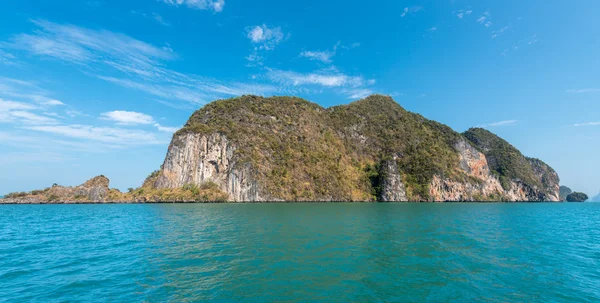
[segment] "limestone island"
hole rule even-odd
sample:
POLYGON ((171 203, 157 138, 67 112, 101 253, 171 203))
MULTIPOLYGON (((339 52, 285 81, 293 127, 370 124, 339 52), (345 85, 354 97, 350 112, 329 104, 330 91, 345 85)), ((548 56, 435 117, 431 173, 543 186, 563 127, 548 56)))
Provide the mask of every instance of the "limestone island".
POLYGON ((0 203, 73 203, 178 202, 247 202, 302 201, 325 202, 333 201, 390 202, 498 201, 515 202, 561 201, 558 174, 541 160, 527 157, 505 140, 482 128, 472 128, 463 133, 458 133, 447 126, 406 110, 388 96, 373 95, 349 104, 324 108, 317 104, 295 97, 265 97, 246 95, 240 97, 212 102, 193 113, 183 128, 174 134, 163 164, 144 181, 141 187, 124 192, 109 188, 109 180, 101 175, 75 187, 53 186, 42 190, 7 194, 0 203))

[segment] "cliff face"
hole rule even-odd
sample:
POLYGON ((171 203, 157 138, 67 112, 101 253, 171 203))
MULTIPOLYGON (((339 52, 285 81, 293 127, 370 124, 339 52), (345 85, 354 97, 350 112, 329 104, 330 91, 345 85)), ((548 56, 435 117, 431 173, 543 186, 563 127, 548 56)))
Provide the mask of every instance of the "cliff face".
POLYGON ((510 201, 560 201, 559 192, 559 176, 553 169, 542 161, 538 159, 526 157, 514 147, 504 140, 489 131, 479 128, 473 128, 463 134, 470 142, 471 144, 484 154, 492 172, 498 179, 504 191, 504 198, 510 201))
POLYGON ((185 133, 174 137, 170 145, 160 173, 155 183, 155 188, 180 188, 187 184, 194 184, 199 185, 209 182, 217 184, 221 189, 229 194, 232 201, 261 201, 265 199, 259 194, 258 182, 253 178, 251 167, 246 165, 237 165, 233 156, 236 148, 225 136, 217 133, 206 135, 195 133, 185 133))
POLYGON ((179 188, 191 184, 199 186, 208 182, 214 183, 229 196, 229 201, 522 201, 558 201, 558 176, 554 170, 540 160, 525 157, 507 142, 486 131, 474 128, 462 135, 443 125, 406 111, 388 97, 374 96, 346 105, 327 109, 298 98, 244 96, 239 98, 215 101, 193 114, 184 128, 175 134, 162 167, 153 185, 157 189, 179 188))
POLYGON ((381 190, 379 196, 379 201, 384 202, 403 202, 408 201, 406 194, 406 190, 404 185, 402 181, 402 177, 399 170, 397 163, 397 158, 395 157, 392 159, 386 160, 382 162, 380 170, 380 182, 381 190))

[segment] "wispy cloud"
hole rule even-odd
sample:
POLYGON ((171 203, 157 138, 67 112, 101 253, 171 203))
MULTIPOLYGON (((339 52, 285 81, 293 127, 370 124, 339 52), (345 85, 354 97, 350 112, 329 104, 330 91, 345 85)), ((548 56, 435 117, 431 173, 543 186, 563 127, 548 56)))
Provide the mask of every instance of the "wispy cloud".
POLYGON ((174 54, 166 49, 153 46, 125 35, 102 30, 95 30, 69 25, 63 25, 42 20, 31 21, 41 29, 32 34, 20 34, 15 36, 9 46, 16 49, 26 50, 36 55, 51 57, 70 63, 86 65, 108 61, 123 64, 132 65, 140 69, 147 69, 151 66, 158 65, 159 60, 169 60, 175 58, 174 54))
POLYGON ((267 75, 272 81, 287 85, 297 86, 306 85, 316 85, 328 87, 343 87, 341 86, 358 87, 364 85, 365 81, 362 77, 356 76, 349 76, 343 73, 326 71, 321 71, 310 73, 300 73, 292 71, 286 71, 273 69, 269 69, 267 75))
POLYGON ((509 27, 507 26, 504 27, 498 30, 492 32, 492 38, 495 38, 500 35, 504 33, 509 27))
POLYGON ((155 120, 151 116, 141 113, 130 111, 125 111, 115 110, 117 111, 106 112, 101 114, 101 118, 106 120, 110 120, 118 123, 119 124, 133 125, 140 124, 153 124, 155 120))
POLYGON ((516 120, 506 120, 502 121, 494 122, 492 123, 479 125, 479 127, 494 127, 505 126, 516 125, 518 121, 516 120))
MULTIPOLYGON (((44 21, 32 21, 40 29, 31 34, 17 34, 8 45, 13 48, 25 50, 35 55, 53 58, 68 63, 85 67, 87 74, 121 86, 142 91, 164 99, 184 101, 196 104, 200 104, 220 98, 245 94, 259 94, 274 93, 278 89, 271 85, 260 84, 228 83, 210 78, 189 74, 183 74, 165 67, 166 63, 177 58, 175 54, 169 46, 158 47, 130 37, 126 35, 103 30, 94 30, 71 25, 65 25, 44 21), (105 76, 101 74, 114 73, 115 70, 122 72, 124 76, 105 76)), ((277 30, 269 29, 261 34, 257 34, 253 37, 265 48, 271 48, 282 39, 277 30)))
POLYGON ((4 51, 0 49, 0 65, 2 65, 13 66, 18 65, 16 61, 16 57, 12 54, 4 51))
POLYGON ((316 60, 320 61, 324 63, 331 63, 331 59, 335 54, 335 52, 331 51, 304 51, 300 53, 300 56, 303 57, 307 58, 311 60, 316 60))
POLYGON ((152 116, 142 113, 131 111, 122 111, 118 110, 116 111, 106 112, 101 114, 101 119, 108 120, 115 122, 119 125, 151 125, 155 127, 160 131, 173 133, 179 129, 179 127, 170 127, 164 126, 155 121, 155 120, 152 116))
POLYGON ((268 50, 272 50, 284 39, 284 35, 280 27, 269 27, 264 24, 246 28, 247 36, 253 44, 257 45, 257 49, 268 50))
POLYGON ((459 19, 463 19, 466 15, 467 16, 471 15, 473 11, 469 9, 470 10, 459 10, 457 14, 456 15, 459 19))
POLYGON ((600 125, 600 121, 596 122, 591 122, 575 124, 573 125, 574 127, 591 126, 598 126, 600 125))
POLYGON ((151 19, 160 24, 168 27, 172 25, 164 19, 162 16, 156 13, 148 14, 147 13, 134 10, 131 11, 132 14, 141 16, 145 18, 151 19))
POLYGON ((164 26, 171 26, 171 24, 165 21, 162 16, 156 13, 153 13, 152 16, 153 19, 160 24, 164 26))
POLYGON ((33 111, 41 109, 34 105, 27 103, 8 100, 0 99, 0 123, 16 123, 28 125, 51 124, 58 124, 58 120, 47 115, 35 113, 33 111))
POLYGON ((75 124, 71 125, 54 125, 30 126, 22 127, 25 129, 59 135, 71 138, 97 141, 107 143, 131 145, 150 144, 164 144, 165 140, 159 140, 155 134, 141 130, 107 127, 98 127, 87 125, 80 125, 75 124))
POLYGON ((342 89, 342 93, 346 94, 349 99, 361 99, 373 94, 374 94, 374 91, 368 88, 358 88, 354 89, 342 89))
POLYGON ((349 45, 344 45, 338 41, 331 50, 320 51, 303 51, 300 53, 300 57, 304 57, 311 60, 315 60, 323 62, 328 64, 332 62, 332 58, 338 53, 338 49, 348 50, 354 48, 359 47, 361 43, 353 43, 349 45))
POLYGON ((569 89, 565 91, 568 93, 576 94, 589 93, 596 93, 600 92, 600 88, 585 88, 583 89, 569 89))
POLYGON ((405 7, 402 12, 401 15, 401 17, 404 17, 410 14, 413 14, 423 10, 423 7, 421 6, 411 6, 409 7, 405 7))
POLYGON ((175 6, 179 6, 184 5, 190 8, 202 10, 212 10, 215 12, 221 12, 225 4, 225 0, 163 0, 164 3, 175 6))

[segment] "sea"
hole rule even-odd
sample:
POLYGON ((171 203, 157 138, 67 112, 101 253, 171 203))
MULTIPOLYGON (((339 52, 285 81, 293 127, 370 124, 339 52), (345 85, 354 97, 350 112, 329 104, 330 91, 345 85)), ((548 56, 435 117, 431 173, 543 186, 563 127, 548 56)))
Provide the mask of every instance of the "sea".
POLYGON ((71 205, 0 205, 0 302, 600 302, 600 203, 288 203, 284 204, 151 204, 71 205))

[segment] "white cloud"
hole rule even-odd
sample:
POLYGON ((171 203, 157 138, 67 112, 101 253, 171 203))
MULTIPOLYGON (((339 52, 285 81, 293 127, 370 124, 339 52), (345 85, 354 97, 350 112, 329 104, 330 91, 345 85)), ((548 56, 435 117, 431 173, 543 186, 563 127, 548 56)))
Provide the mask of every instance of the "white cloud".
POLYGON ((114 62, 146 70, 157 64, 159 60, 167 60, 175 58, 172 53, 164 49, 153 46, 125 35, 103 30, 95 30, 69 25, 63 25, 42 20, 37 20, 32 22, 41 29, 32 34, 20 34, 15 36, 10 46, 17 49, 26 50, 36 55, 52 57, 67 62, 86 66, 92 63, 114 62))
POLYGON ((569 89, 565 91, 568 93, 578 94, 585 93, 596 93, 600 92, 600 89, 598 88, 586 88, 582 89, 569 89))
POLYGON ((504 33, 509 27, 507 26, 504 27, 498 30, 492 32, 492 38, 495 38, 500 35, 504 33))
POLYGON ((88 125, 48 125, 44 126, 28 126, 23 128, 25 129, 49 133, 77 139, 82 139, 96 141, 106 143, 135 145, 133 144, 163 144, 164 142, 160 140, 152 133, 140 130, 136 130, 110 127, 96 127, 88 125))
POLYGON ((0 99, 0 123, 15 123, 31 125, 48 124, 56 124, 59 122, 55 119, 44 115, 37 114, 30 112, 38 109, 39 108, 31 104, 21 102, 17 102, 8 100, 0 99))
POLYGON ((39 101, 39 102, 44 105, 53 106, 59 106, 66 105, 63 102, 55 99, 45 99, 45 98, 39 101))
POLYGON ((225 4, 225 0, 163 0, 163 2, 171 5, 176 6, 184 5, 190 8, 204 10, 212 10, 215 12, 221 12, 225 4))
POLYGON ((123 125, 151 125, 155 127, 162 132, 173 133, 179 129, 179 127, 172 127, 164 126, 156 122, 153 117, 142 113, 130 111, 112 111, 110 112, 106 112, 101 114, 101 119, 114 121, 118 124, 123 125))
POLYGON ((106 112, 101 114, 101 118, 106 120, 110 120, 116 122, 120 124, 128 124, 132 125, 137 124, 153 124, 154 120, 151 116, 141 113, 130 111, 121 111, 117 110, 117 111, 106 112))
POLYGON ((596 126, 600 125, 600 121, 596 122, 591 122, 575 124, 573 125, 574 127, 589 126, 596 126))
POLYGON ((311 60, 316 60, 320 61, 324 63, 331 63, 331 59, 335 54, 334 52, 330 51, 304 51, 300 53, 300 56, 303 57, 307 58, 311 60))
POLYGON ((486 21, 487 17, 485 16, 481 16, 481 17, 477 19, 477 22, 482 24, 486 21))
MULTIPOLYGON (((9 45, 14 48, 26 50, 33 54, 46 57, 50 57, 68 63, 86 67, 85 73, 124 87, 143 91, 164 99, 185 101, 193 104, 203 103, 217 99, 244 94, 258 94, 277 91, 276 87, 260 84, 224 83, 215 79, 189 74, 183 74, 165 67, 165 62, 177 58, 170 46, 160 47, 154 46, 122 34, 103 30, 95 30, 69 25, 63 25, 45 21, 32 21, 40 28, 31 34, 20 34, 15 36, 9 45), (124 77, 102 76, 103 73, 114 73, 115 69, 125 74, 124 77)), ((262 33, 262 44, 267 48, 272 47, 281 37, 277 30, 270 29, 262 33)), ((0 92, 4 88, 0 77, 0 92)))
POLYGON ((473 11, 471 10, 459 10, 457 14, 456 15, 459 19, 463 19, 466 15, 467 16, 471 15, 473 11))
POLYGON ((284 35, 280 27, 276 27, 270 28, 264 24, 260 26, 249 27, 246 29, 247 35, 251 42, 255 44, 259 44, 258 49, 270 50, 274 49, 276 45, 280 43, 283 39, 284 35))
POLYGON ((487 124, 479 125, 479 127, 490 127, 507 126, 514 125, 519 121, 515 120, 503 120, 505 121, 500 121, 487 124))
POLYGON ((162 132, 173 133, 180 129, 182 127, 169 127, 163 126, 157 123, 153 125, 158 129, 158 130, 162 132))
POLYGON ((0 49, 0 64, 12 66, 13 65, 17 65, 16 61, 16 57, 13 54, 5 52, 4 51, 0 49))
POLYGON ((36 114, 26 111, 11 111, 7 114, 15 120, 21 123, 30 125, 49 124, 57 124, 58 122, 56 119, 36 114))
POLYGON ((430 32, 435 32, 437 29, 437 27, 432 27, 427 30, 430 32))
POLYGON ((349 76, 341 73, 324 71, 309 73, 301 73, 290 71, 286 71, 270 69, 266 75, 273 81, 286 85, 298 86, 305 85, 318 85, 328 87, 341 87, 345 86, 356 87, 362 86, 365 82, 362 77, 353 76, 349 76))
POLYGON ((408 14, 413 14, 418 12, 422 10, 424 8, 420 6, 412 6, 410 7, 405 7, 402 12, 401 17, 405 17, 408 14))
POLYGON ((359 88, 357 89, 344 89, 343 88, 342 93, 346 94, 349 99, 361 99, 373 94, 374 93, 371 89, 365 88, 359 88))
POLYGON ((85 114, 77 110, 69 109, 67 109, 64 113, 70 117, 86 116, 85 115, 85 114))
POLYGON ((332 50, 322 51, 302 51, 299 56, 307 58, 311 60, 317 60, 327 64, 332 62, 332 57, 336 55, 339 48, 347 50, 361 46, 360 43, 354 42, 350 46, 342 45, 342 43, 338 41, 333 47, 332 50))
POLYGON ((156 13, 153 13, 152 16, 153 19, 162 25, 167 26, 171 26, 171 24, 165 21, 162 16, 156 13))
POLYGON ((0 113, 5 112, 7 112, 13 110, 31 110, 36 108, 36 107, 30 104, 25 103, 21 102, 17 102, 8 100, 5 100, 0 98, 0 113))

